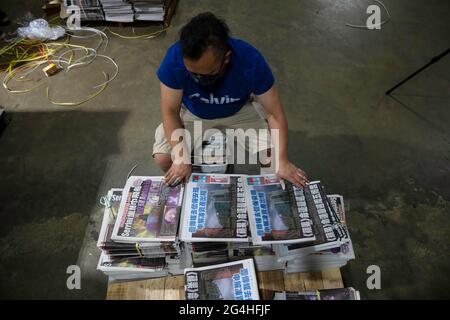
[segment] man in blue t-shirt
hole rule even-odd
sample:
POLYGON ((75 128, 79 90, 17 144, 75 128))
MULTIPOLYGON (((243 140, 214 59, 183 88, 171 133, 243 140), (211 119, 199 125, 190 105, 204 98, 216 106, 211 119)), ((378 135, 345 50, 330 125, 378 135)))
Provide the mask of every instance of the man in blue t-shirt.
POLYGON ((274 146, 277 154, 276 172, 279 178, 287 180, 298 186, 304 186, 308 181, 305 172, 290 162, 287 155, 287 122, 277 90, 274 84, 274 78, 270 68, 259 51, 246 42, 230 37, 228 28, 224 21, 209 13, 202 13, 192 19, 181 31, 180 40, 170 47, 157 72, 161 88, 161 108, 163 123, 156 129, 153 156, 156 162, 165 173, 166 181, 169 185, 177 184, 190 176, 192 169, 190 161, 190 148, 187 143, 189 137, 177 134, 182 129, 192 129, 194 121, 202 121, 203 128, 220 128, 250 130, 270 129, 278 133, 272 136, 273 141, 249 138, 244 146, 252 154, 264 152, 274 146), (179 150, 180 142, 183 147, 179 150))

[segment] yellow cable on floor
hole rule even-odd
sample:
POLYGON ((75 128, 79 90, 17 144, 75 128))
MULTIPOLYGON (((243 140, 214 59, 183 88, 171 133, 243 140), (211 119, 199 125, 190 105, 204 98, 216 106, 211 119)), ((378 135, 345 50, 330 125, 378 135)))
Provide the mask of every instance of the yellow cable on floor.
MULTIPOLYGON (((17 90, 13 90, 8 87, 8 82, 23 69, 28 69, 35 68, 44 63, 46 62, 44 61, 38 61, 40 62, 29 63, 19 67, 13 70, 6 75, 2 83, 4 88, 10 93, 26 93, 31 91, 43 85, 45 83, 43 82, 38 84, 32 87, 27 89, 17 90)), ((22 79, 18 81, 30 81, 30 79, 22 79)), ((43 79, 40 79, 36 81, 39 82, 43 79)))
POLYGON ((134 36, 129 36, 123 35, 113 31, 107 27, 103 30, 106 30, 110 32, 112 34, 117 36, 121 38, 128 39, 144 39, 142 38, 150 39, 158 37, 161 34, 165 31, 169 29, 169 27, 164 28, 164 26, 161 30, 147 34, 134 36))
MULTIPOLYGON (((85 99, 81 101, 77 102, 58 102, 54 101, 50 98, 49 87, 47 87, 46 91, 46 95, 48 99, 51 103, 55 105, 68 106, 76 106, 86 102, 94 98, 100 94, 107 86, 107 81, 98 91, 93 94, 89 96, 85 99)), ((108 81, 108 75, 104 72, 102 72, 105 77, 105 80, 108 81)))
MULTIPOLYGON (((67 37, 58 42, 54 41, 50 42, 19 38, 14 39, 8 44, 0 48, 0 55, 6 58, 4 62, 0 62, 0 69, 7 72, 2 82, 3 87, 11 94, 27 93, 36 89, 47 83, 42 73, 37 81, 28 77, 37 70, 41 66, 50 63, 54 63, 60 68, 68 72, 75 67, 88 65, 98 57, 108 60, 117 69, 112 77, 104 72, 105 81, 93 87, 96 91, 80 101, 57 101, 52 98, 49 85, 46 89, 46 95, 49 101, 54 105, 67 106, 76 106, 86 102, 94 98, 104 91, 108 84, 116 78, 119 68, 116 62, 108 56, 99 54, 97 51, 101 45, 105 44, 105 49, 109 39, 103 31, 92 28, 82 28, 81 30, 94 32, 95 34, 100 36, 100 41, 96 49, 85 46, 73 44, 69 43, 72 37, 77 38, 83 38, 83 36, 76 36, 68 33, 67 37), (32 87, 18 90, 10 88, 9 84, 11 80, 18 82, 36 81, 32 87), (85 55, 79 58, 75 58, 75 51, 84 51, 85 55)), ((135 37, 133 38, 147 38, 161 34, 165 29, 152 33, 135 37)), ((50 22, 57 18, 55 17, 50 22)))

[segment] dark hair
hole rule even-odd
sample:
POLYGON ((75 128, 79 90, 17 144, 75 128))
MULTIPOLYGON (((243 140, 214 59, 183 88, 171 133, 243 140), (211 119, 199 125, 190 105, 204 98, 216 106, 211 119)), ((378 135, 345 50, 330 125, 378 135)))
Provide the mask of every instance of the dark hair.
POLYGON ((183 56, 189 59, 198 60, 210 45, 216 50, 216 55, 224 54, 228 48, 229 29, 225 21, 217 17, 210 12, 205 12, 199 14, 191 19, 181 30, 180 35, 180 40, 183 56))

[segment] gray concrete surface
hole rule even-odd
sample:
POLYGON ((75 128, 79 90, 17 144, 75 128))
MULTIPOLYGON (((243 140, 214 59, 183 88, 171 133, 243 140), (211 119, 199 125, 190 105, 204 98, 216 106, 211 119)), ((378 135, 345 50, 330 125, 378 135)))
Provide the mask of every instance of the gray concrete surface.
MULTIPOLYGON (((123 185, 127 173, 136 164, 140 165, 134 173, 156 175, 160 173, 150 159, 154 130, 160 121, 158 81, 155 72, 166 50, 177 38, 179 28, 194 14, 210 10, 226 19, 235 37, 245 39, 261 50, 275 73, 290 125, 290 157, 314 179, 321 179, 330 193, 339 193, 345 196, 350 229, 356 252, 356 259, 343 270, 346 284, 361 290, 362 298, 450 298, 450 236, 449 97, 450 57, 445 58, 399 89, 393 98, 385 97, 384 92, 392 85, 448 47, 450 4, 447 0, 418 1, 398 0, 385 2, 393 19, 377 32, 346 27, 345 23, 365 23, 368 1, 307 0, 301 1, 230 1, 182 0, 173 21, 172 28, 163 36, 150 40, 127 40, 111 36, 106 54, 114 58, 120 66, 120 75, 99 97, 78 107, 60 107, 49 104, 43 89, 21 95, 10 95, 1 88, 0 103, 13 118, 0 140, 0 298, 105 298, 106 278, 94 269, 100 252, 95 247, 102 210, 97 201, 109 188, 123 185), (66 267, 76 263, 82 267, 82 290, 66 289, 66 267), (366 287, 366 268, 370 265, 380 265, 382 290, 369 291, 366 287)), ((51 80, 52 91, 60 99, 76 100, 91 92, 89 87, 102 79, 101 70, 112 71, 107 64, 99 61, 70 75, 59 75, 51 80)), ((34 1, 6 1, 1 5, 14 18, 29 10, 39 15, 39 5, 34 1)))

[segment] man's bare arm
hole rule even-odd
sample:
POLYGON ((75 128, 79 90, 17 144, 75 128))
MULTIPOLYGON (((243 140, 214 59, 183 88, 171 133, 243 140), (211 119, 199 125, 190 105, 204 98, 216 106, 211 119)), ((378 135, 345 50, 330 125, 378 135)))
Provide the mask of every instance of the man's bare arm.
MULTIPOLYGON (((177 148, 179 140, 172 141, 172 135, 175 130, 184 128, 180 115, 180 111, 183 91, 170 88, 161 83, 161 109, 163 121, 163 125, 167 141, 169 142, 173 149, 177 148)), ((173 162, 170 168, 166 173, 165 180, 168 185, 175 185, 184 180, 188 179, 192 171, 192 165, 182 159, 190 159, 190 151, 183 139, 184 147, 176 149, 178 150, 182 149, 183 151, 181 155, 176 152, 172 152, 172 158, 173 162)))
POLYGON ((265 93, 261 95, 257 96, 258 102, 262 105, 265 112, 270 129, 279 129, 279 139, 278 143, 279 161, 288 161, 288 155, 287 150, 288 146, 288 126, 287 122, 276 87, 274 86, 265 93))
POLYGON ((298 186, 304 186, 308 181, 308 179, 305 172, 299 168, 298 168, 288 160, 288 124, 286 118, 278 92, 277 88, 274 86, 264 94, 257 96, 258 102, 262 105, 267 117, 268 124, 270 129, 278 129, 279 134, 278 137, 278 141, 272 141, 276 145, 275 152, 278 152, 278 157, 274 157, 279 160, 277 173, 280 178, 287 180, 298 186))
POLYGON ((162 83, 160 84, 161 92, 161 109, 163 125, 165 133, 166 138, 173 148, 177 143, 177 141, 171 141, 172 132, 177 129, 183 128, 183 124, 180 117, 180 112, 183 90, 176 90, 168 87, 162 83))

